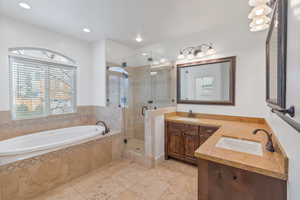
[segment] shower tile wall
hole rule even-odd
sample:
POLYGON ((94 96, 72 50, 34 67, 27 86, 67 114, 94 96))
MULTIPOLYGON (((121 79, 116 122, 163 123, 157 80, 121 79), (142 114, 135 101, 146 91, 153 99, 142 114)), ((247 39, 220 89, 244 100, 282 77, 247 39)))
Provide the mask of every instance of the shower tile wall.
POLYGON ((96 121, 100 120, 105 121, 108 127, 112 130, 121 130, 123 129, 122 116, 122 108, 115 107, 111 106, 107 107, 103 107, 95 106, 94 109, 94 113, 95 119, 96 121))
POLYGON ((120 109, 108 108, 104 108, 93 106, 79 106, 76 113, 72 114, 60 115, 51 116, 42 118, 23 120, 12 120, 10 115, 10 111, 0 111, 0 141, 3 140, 23 135, 37 132, 42 131, 54 129, 63 128, 74 126, 95 124, 97 120, 104 120, 108 124, 111 129, 116 130, 121 130, 122 125, 122 117, 120 109))

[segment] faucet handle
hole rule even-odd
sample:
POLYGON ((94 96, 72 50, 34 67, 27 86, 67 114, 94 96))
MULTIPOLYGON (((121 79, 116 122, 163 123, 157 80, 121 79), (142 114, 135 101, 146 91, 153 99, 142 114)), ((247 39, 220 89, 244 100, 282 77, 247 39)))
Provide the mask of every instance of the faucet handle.
POLYGON ((192 110, 189 110, 188 118, 189 117, 193 117, 193 115, 194 115, 192 110))

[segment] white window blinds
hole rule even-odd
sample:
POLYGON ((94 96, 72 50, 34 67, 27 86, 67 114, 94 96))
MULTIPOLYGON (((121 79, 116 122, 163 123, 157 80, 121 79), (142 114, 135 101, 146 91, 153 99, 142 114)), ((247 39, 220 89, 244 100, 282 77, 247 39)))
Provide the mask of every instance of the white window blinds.
POLYGON ((11 77, 11 95, 12 115, 14 119, 22 119, 33 118, 57 114, 63 114, 75 112, 76 108, 76 67, 67 66, 54 63, 45 62, 43 61, 18 57, 14 56, 9 56, 11 72, 10 79, 11 77))
POLYGON ((75 70, 71 68, 68 68, 52 66, 50 67, 49 68, 49 84, 50 88, 49 92, 50 110, 50 114, 56 114, 71 113, 74 111, 75 99, 75 70))

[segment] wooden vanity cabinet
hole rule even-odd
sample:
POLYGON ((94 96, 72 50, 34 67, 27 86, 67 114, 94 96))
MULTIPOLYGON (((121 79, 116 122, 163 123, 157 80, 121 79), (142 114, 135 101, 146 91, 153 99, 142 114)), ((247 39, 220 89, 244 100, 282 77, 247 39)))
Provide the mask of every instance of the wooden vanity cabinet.
POLYGON ((199 159, 198 162, 198 200, 287 200, 287 194, 286 187, 287 189, 286 181, 255 173, 241 169, 236 168, 228 166, 205 160, 199 159))
POLYGON ((166 122, 165 127, 165 150, 166 160, 170 157, 194 164, 197 164, 197 160, 195 156, 194 157, 194 152, 198 149, 200 145, 204 143, 218 128, 214 127, 204 127, 195 125, 181 124, 183 123, 166 122))

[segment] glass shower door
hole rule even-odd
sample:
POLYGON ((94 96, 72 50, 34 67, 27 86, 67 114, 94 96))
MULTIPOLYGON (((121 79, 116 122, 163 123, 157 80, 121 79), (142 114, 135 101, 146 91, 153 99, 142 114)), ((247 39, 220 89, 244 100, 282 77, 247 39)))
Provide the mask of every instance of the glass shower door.
POLYGON ((125 111, 125 119, 126 123, 125 127, 126 131, 127 144, 126 147, 128 151, 133 151, 140 154, 144 154, 145 135, 144 130, 144 125, 145 113, 149 106, 148 101, 149 103, 151 95, 150 72, 150 66, 143 66, 141 67, 127 67, 126 69, 128 72, 129 77, 128 92, 128 106, 125 111))
POLYGON ((153 109, 171 106, 175 103, 174 91, 175 85, 172 78, 174 72, 174 68, 171 66, 165 66, 163 67, 158 67, 160 68, 155 67, 151 67, 151 75, 150 79, 151 85, 151 98, 153 102, 153 106, 152 107, 153 109))

